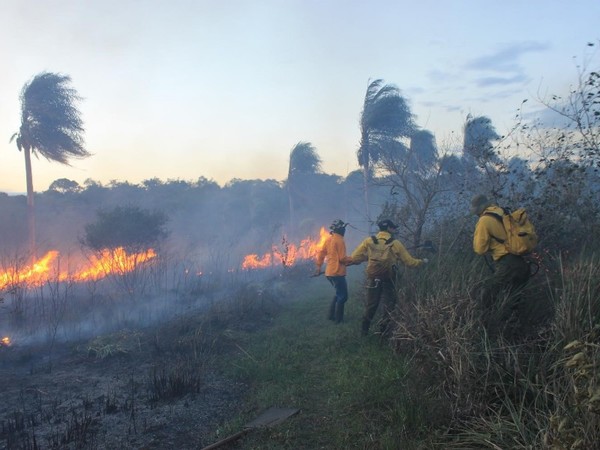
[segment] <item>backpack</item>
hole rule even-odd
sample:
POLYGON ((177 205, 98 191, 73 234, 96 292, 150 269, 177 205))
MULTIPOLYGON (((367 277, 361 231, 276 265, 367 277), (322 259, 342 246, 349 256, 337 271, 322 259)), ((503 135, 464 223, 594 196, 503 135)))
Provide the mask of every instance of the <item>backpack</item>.
POLYGON ((393 237, 386 240, 379 239, 375 236, 371 236, 372 242, 368 247, 368 262, 366 268, 366 273, 369 278, 381 278, 385 279, 390 278, 393 274, 397 258, 396 257, 392 250, 392 245, 394 241, 393 237))
POLYGON ((530 221, 527 213, 524 208, 520 208, 511 213, 510 210, 503 208, 504 212, 503 216, 489 212, 483 213, 497 219, 503 224, 507 237, 505 241, 494 236, 492 236, 495 240, 505 245, 508 252, 515 255, 524 255, 533 251, 537 244, 538 240, 534 225, 530 221))

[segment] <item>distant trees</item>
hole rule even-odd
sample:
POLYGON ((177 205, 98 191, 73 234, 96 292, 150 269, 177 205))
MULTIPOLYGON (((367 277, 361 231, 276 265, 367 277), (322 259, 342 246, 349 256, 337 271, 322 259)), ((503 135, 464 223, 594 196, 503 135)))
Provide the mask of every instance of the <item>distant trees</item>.
POLYGON ((426 221, 435 205, 434 200, 441 190, 439 181, 442 171, 434 135, 429 130, 417 130, 412 133, 408 147, 401 145, 396 145, 382 155, 381 160, 376 164, 383 176, 377 183, 389 186, 391 194, 383 209, 383 213, 401 226, 401 234, 415 246, 420 244, 426 221))
POLYGON ((464 155, 471 158, 479 165, 483 165, 488 162, 495 162, 499 160, 494 150, 494 146, 493 141, 500 139, 490 119, 484 116, 478 116, 480 117, 468 118, 464 127, 464 145, 463 147, 464 155))
POLYGON ((547 145, 541 157, 545 167, 550 167, 555 162, 563 160, 569 160, 576 163, 578 167, 600 167, 600 69, 587 72, 582 69, 576 86, 572 88, 566 99, 555 95, 549 100, 543 100, 543 104, 554 114, 554 123, 546 124, 535 123, 531 128, 543 137, 545 142, 550 137, 555 145, 547 145))
POLYGON ((295 203, 298 197, 302 194, 304 181, 310 176, 321 172, 321 159, 312 143, 300 141, 290 150, 289 164, 287 182, 287 187, 289 210, 289 231, 292 236, 296 228, 295 203))
POLYGON ((365 210, 367 218, 370 222, 369 182, 372 175, 372 164, 378 162, 385 152, 389 152, 391 148, 400 145, 399 138, 410 136, 414 130, 413 117, 405 100, 396 86, 384 83, 380 78, 371 82, 367 89, 360 118, 360 142, 357 154, 359 166, 363 169, 364 182, 365 210))
POLYGON ((484 189, 486 191, 491 192, 496 196, 501 189, 498 169, 501 169, 502 162, 497 151, 497 141, 502 138, 496 131, 490 118, 483 116, 473 117, 469 115, 465 123, 463 130, 463 167, 465 171, 465 177, 463 186, 469 191, 484 189))
POLYGON ((421 172, 428 171, 438 159, 438 150, 433 133, 429 130, 421 129, 422 130, 417 130, 411 135, 409 148, 408 165, 409 169, 416 172, 421 172))
POLYGON ((600 71, 597 66, 589 71, 586 64, 578 67, 578 78, 566 95, 554 95, 538 100, 546 109, 532 120, 522 123, 518 143, 521 155, 527 155, 528 163, 532 168, 531 178, 535 180, 531 204, 539 213, 539 233, 546 242, 566 248, 576 248, 583 242, 590 247, 598 244, 600 213, 600 71))
POLYGON ((52 182, 49 187, 49 190, 52 191, 64 194, 67 193, 73 193, 78 192, 82 189, 80 185, 75 181, 64 178, 60 178, 52 182))
POLYGON ((36 255, 35 233, 34 196, 31 160, 31 153, 42 156, 51 161, 67 164, 71 157, 86 157, 90 155, 84 147, 83 124, 77 105, 80 98, 75 90, 70 85, 70 76, 46 72, 42 72, 25 84, 20 95, 21 105, 21 123, 19 131, 12 136, 11 141, 15 139, 18 150, 24 152, 26 172, 29 241, 32 258, 36 255))

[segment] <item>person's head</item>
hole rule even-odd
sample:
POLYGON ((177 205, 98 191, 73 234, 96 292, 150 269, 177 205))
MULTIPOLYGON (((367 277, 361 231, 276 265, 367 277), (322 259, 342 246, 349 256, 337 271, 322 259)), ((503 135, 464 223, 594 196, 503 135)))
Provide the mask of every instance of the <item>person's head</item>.
POLYGON ((344 236, 346 228, 348 224, 339 219, 333 221, 329 228, 331 231, 331 233, 335 233, 344 236))
POLYGON ((470 210, 471 214, 479 216, 482 214, 487 207, 491 206, 491 203, 486 196, 482 194, 477 194, 479 195, 474 196, 471 202, 470 210))
POLYGON ((384 220, 379 221, 377 225, 378 225, 380 231, 386 231, 392 234, 398 229, 397 225, 392 222, 392 221, 388 219, 384 219, 384 220))

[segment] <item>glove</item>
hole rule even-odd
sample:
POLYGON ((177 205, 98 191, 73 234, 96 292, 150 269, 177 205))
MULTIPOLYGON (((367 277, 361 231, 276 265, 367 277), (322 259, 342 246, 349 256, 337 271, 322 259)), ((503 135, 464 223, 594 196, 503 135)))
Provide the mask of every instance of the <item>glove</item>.
POLYGON ((429 259, 425 258, 422 259, 423 263, 423 264, 427 264, 429 263, 429 259))

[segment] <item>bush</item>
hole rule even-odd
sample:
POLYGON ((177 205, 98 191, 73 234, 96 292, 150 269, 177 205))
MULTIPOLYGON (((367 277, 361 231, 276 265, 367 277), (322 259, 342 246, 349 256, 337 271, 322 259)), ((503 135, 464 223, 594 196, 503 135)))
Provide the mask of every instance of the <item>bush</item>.
POLYGON ((165 227, 168 219, 163 212, 152 212, 133 206, 125 207, 116 207, 112 210, 98 211, 97 216, 97 221, 85 226, 85 236, 83 240, 84 245, 94 250, 111 249, 122 247, 129 252, 136 253, 148 249, 163 240, 169 235, 165 227))

